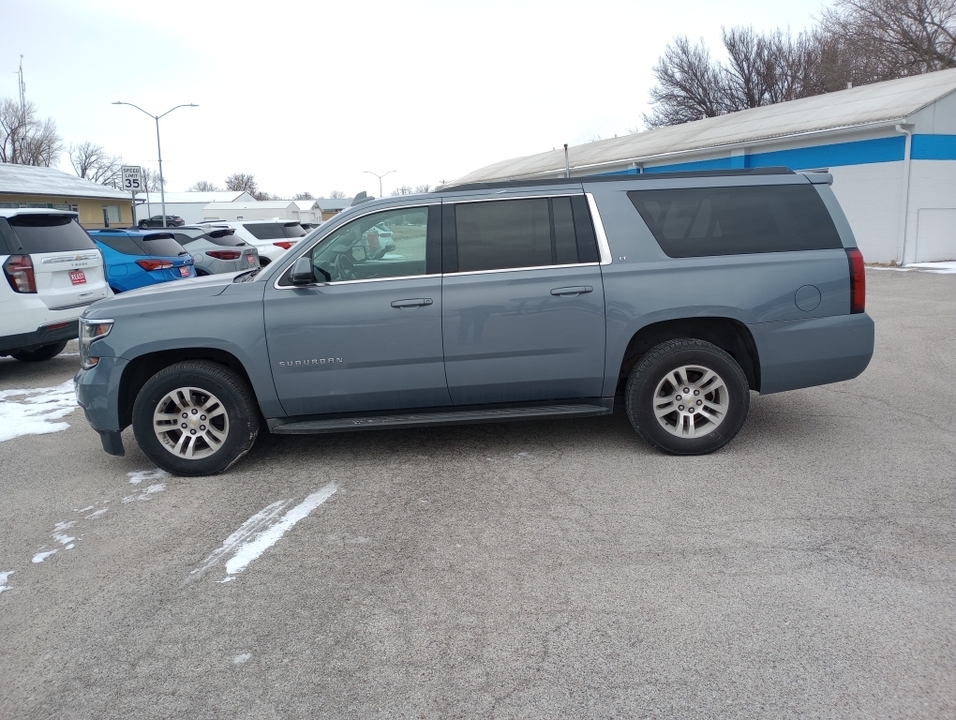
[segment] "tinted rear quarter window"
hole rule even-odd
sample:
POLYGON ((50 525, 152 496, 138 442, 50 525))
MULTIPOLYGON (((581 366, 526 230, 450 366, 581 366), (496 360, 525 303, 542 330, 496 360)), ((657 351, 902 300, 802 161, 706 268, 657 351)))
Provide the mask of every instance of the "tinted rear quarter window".
POLYGON ((8 219, 14 240, 14 245, 18 245, 20 251, 29 254, 94 249, 95 245, 73 216, 33 214, 25 214, 12 217, 8 219))
POLYGON ((306 236, 308 234, 301 225, 297 223, 290 224, 283 225, 283 231, 286 237, 295 238, 306 236))
POLYGON ((674 258, 841 248, 843 243, 819 194, 811 185, 778 185, 774 186, 706 188, 629 191, 628 196, 665 253, 674 258))
POLYGON ((118 252, 128 255, 132 255, 141 256, 147 254, 143 248, 139 245, 130 237, 126 235, 112 235, 104 233, 99 233, 94 236, 97 241, 118 252))

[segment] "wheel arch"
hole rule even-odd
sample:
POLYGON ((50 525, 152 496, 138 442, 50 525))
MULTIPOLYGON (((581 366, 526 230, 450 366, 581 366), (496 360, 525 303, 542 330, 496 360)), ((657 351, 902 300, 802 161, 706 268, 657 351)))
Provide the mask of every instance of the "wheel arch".
POLYGON ((133 404, 140 390, 153 375, 167 367, 186 360, 205 360, 217 363, 229 368, 235 372, 252 388, 254 387, 250 377, 241 361, 232 353, 221 349, 196 347, 194 348, 180 348, 157 351, 134 358, 126 367, 121 378, 118 401, 120 428, 128 427, 132 421, 133 404))
POLYGON ((665 341, 681 338, 693 338, 712 343, 732 356, 742 369, 752 390, 759 391, 761 382, 759 356, 753 336, 748 327, 740 321, 724 317, 700 317, 667 320, 649 324, 637 331, 630 340, 624 353, 620 368, 617 389, 621 391, 632 369, 649 350, 665 341))

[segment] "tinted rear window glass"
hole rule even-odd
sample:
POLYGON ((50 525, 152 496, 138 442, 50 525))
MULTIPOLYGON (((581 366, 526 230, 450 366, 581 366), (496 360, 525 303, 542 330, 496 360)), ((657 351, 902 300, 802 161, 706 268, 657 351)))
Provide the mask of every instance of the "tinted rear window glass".
POLYGON ((283 239, 290 236, 285 234, 284 229, 279 223, 269 222, 270 223, 245 224, 244 226, 256 239, 264 240, 283 239))
POLYGON ((146 254, 161 257, 175 257, 186 252, 182 246, 177 241, 171 237, 152 235, 147 235, 144 237, 134 237, 138 245, 145 250, 146 254))
POLYGON ((456 224, 458 263, 458 270, 462 272, 510 268, 544 266, 552 264, 551 227, 549 213, 549 204, 547 199, 530 199, 459 204, 456 209, 456 224))
POLYGON ((201 237, 219 246, 229 247, 244 246, 246 243, 240 238, 236 236, 234 230, 231 229, 227 230, 213 230, 201 237))
POLYGON ((97 241, 121 253, 128 255, 135 255, 139 256, 147 254, 143 248, 127 235, 112 235, 104 233, 97 233, 94 236, 97 241))
POLYGON ((21 250, 26 254, 95 249, 95 245, 80 225, 72 216, 52 215, 31 215, 25 214, 12 217, 8 220, 21 250))
POLYGON ((842 244, 838 233, 822 200, 811 185, 781 185, 775 186, 655 190, 633 191, 626 193, 668 257, 689 257, 840 248, 842 244))
POLYGON ((294 238, 306 236, 307 232, 299 223, 295 223, 296 224, 284 225, 284 232, 286 237, 294 238))

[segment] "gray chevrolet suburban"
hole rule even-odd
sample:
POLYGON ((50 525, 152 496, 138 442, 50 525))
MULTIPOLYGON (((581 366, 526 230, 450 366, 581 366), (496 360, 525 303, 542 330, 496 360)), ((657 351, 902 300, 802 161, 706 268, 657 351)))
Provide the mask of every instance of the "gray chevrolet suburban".
POLYGON ((180 476, 222 472, 249 451, 263 422, 272 433, 304 433, 608 414, 621 401, 635 430, 650 444, 670 454, 703 454, 719 449, 737 435, 748 413, 751 392, 771 393, 852 379, 865 370, 874 349, 874 323, 864 311, 864 266, 852 232, 831 190, 829 174, 760 170, 580 178, 449 187, 433 193, 360 202, 326 223, 267 268, 139 290, 98 302, 83 313, 80 332, 81 368, 75 379, 78 401, 109 454, 123 455, 121 431, 131 424, 141 449, 160 467, 180 476), (381 255, 381 233, 391 233, 389 250, 381 255))

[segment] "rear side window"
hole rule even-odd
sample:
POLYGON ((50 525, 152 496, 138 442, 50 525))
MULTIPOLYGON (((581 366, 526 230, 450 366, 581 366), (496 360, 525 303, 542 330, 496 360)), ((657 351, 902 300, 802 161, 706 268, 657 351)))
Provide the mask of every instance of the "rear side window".
POLYGON ((631 191, 626 193, 666 255, 675 258, 841 248, 842 243, 828 211, 815 189, 809 185, 782 185, 776 186, 678 189, 631 191))
POLYGON ((95 249, 95 245, 73 216, 60 215, 25 214, 15 216, 8 219, 14 240, 14 245, 19 247, 20 251, 27 254, 95 249))
POLYGON ((572 264, 597 261, 596 247, 584 196, 494 201, 458 204, 455 208, 455 230, 457 241, 457 271, 462 272, 572 264))

